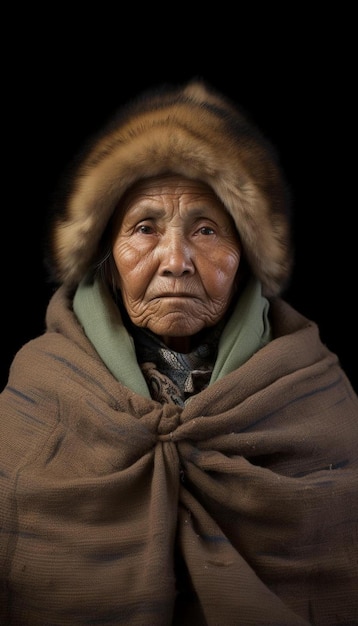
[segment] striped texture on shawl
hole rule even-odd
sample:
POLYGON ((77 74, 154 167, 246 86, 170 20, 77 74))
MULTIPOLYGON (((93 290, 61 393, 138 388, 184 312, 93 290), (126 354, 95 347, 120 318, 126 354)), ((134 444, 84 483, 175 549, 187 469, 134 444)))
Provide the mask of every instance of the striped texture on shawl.
POLYGON ((0 624, 8 626, 124 625, 129 626, 205 625, 246 626, 330 626, 357 623, 358 401, 335 357, 321 343, 316 327, 279 299, 272 303, 271 312, 275 340, 254 355, 248 362, 195 396, 185 408, 158 404, 131 391, 113 378, 81 331, 62 287, 53 297, 47 314, 48 332, 22 348, 13 364, 8 385, 0 397, 0 504, 1 526, 0 553, 0 624))

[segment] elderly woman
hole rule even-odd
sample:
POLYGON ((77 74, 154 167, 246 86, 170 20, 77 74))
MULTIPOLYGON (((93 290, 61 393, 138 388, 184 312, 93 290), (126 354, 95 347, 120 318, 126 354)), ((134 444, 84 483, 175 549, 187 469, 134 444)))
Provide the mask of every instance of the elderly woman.
POLYGON ((120 112, 80 155, 51 215, 48 252, 50 276, 56 286, 47 311, 46 332, 23 347, 13 360, 7 385, 0 397, 1 624, 5 626, 72 626, 100 624, 134 626, 332 626, 358 623, 358 468, 358 400, 338 360, 320 340, 318 327, 281 299, 292 267, 288 194, 274 149, 236 106, 203 82, 193 81, 182 87, 167 87, 143 94, 120 112))

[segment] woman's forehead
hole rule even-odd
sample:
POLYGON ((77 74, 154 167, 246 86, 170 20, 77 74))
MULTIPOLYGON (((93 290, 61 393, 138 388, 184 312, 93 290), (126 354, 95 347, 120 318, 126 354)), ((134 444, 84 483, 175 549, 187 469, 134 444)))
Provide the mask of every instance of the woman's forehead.
POLYGON ((126 191, 119 202, 111 220, 114 232, 129 213, 133 216, 133 211, 139 211, 151 207, 151 211, 156 210, 157 215, 178 210, 184 206, 191 207, 191 213, 196 207, 202 214, 206 207, 219 212, 232 219, 222 202, 211 187, 205 182, 176 174, 167 174, 139 180, 126 191))
POLYGON ((217 198, 216 194, 208 184, 202 181, 186 177, 179 174, 168 174, 166 175, 161 175, 136 181, 125 193, 121 201, 121 204, 129 198, 133 198, 137 196, 154 195, 158 195, 176 192, 181 193, 185 192, 192 193, 201 192, 211 196, 217 198))

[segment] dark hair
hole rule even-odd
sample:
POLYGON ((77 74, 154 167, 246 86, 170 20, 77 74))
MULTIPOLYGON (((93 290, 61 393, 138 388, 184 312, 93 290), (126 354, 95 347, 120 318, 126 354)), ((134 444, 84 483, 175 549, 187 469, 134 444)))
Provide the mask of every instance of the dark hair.
POLYGON ((98 246, 98 250, 93 263, 92 270, 93 278, 99 278, 102 282, 108 286, 113 296, 116 298, 118 290, 117 283, 118 271, 113 257, 112 250, 113 228, 114 221, 118 211, 115 210, 108 223, 100 241, 98 246))

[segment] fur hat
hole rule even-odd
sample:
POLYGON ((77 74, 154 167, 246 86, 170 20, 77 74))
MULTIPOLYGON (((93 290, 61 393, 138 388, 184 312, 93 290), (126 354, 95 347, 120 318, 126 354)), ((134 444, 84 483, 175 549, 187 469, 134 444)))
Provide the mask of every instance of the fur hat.
POLYGON ((171 172, 208 183, 233 217, 240 235, 246 257, 252 271, 262 283, 264 295, 277 296, 287 284, 291 267, 291 257, 288 192, 274 148, 248 118, 235 104, 201 80, 194 79, 183 86, 164 86, 145 92, 122 109, 98 135, 89 142, 71 173, 62 195, 62 201, 51 219, 50 242, 50 268, 55 281, 73 284, 79 282, 95 261, 100 241, 109 220, 124 192, 137 180, 171 172))

